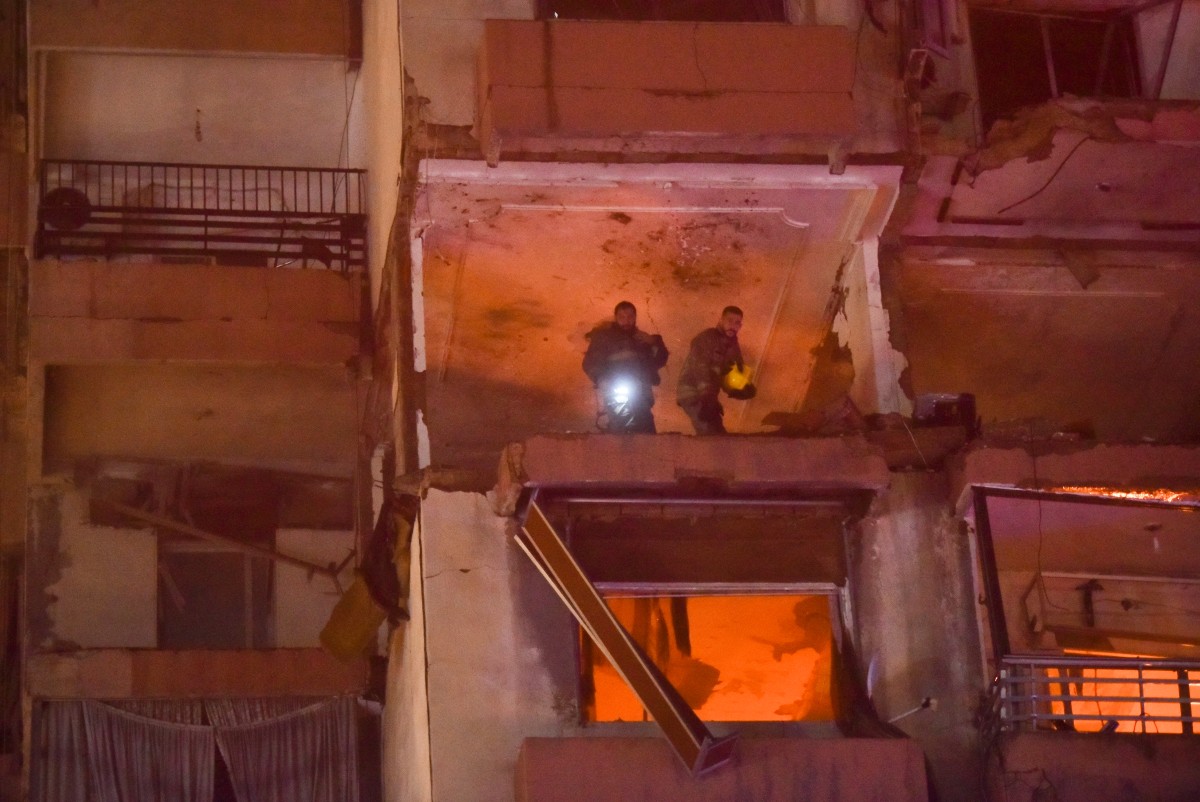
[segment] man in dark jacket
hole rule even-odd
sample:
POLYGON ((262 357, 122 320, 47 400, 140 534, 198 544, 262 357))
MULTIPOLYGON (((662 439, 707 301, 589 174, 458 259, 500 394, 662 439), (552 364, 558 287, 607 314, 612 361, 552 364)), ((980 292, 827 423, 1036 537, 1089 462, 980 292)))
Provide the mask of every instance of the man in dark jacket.
POLYGON ((738 306, 726 306, 716 326, 702 331, 693 339, 677 385, 677 402, 689 416, 698 435, 726 433, 723 423, 723 408, 717 399, 722 388, 731 397, 741 399, 753 398, 756 392, 755 385, 748 383, 741 389, 727 389, 723 384, 725 377, 735 366, 739 372, 744 371, 744 363, 737 336, 742 324, 743 314, 738 306))
POLYGON ((587 335, 589 344, 583 360, 583 370, 602 394, 602 406, 606 419, 603 429, 610 432, 639 432, 652 433, 656 431, 651 408, 654 402, 652 387, 660 383, 658 372, 666 363, 669 355, 661 335, 645 333, 636 327, 636 307, 630 301, 622 301, 614 308, 614 321, 597 327, 587 335))

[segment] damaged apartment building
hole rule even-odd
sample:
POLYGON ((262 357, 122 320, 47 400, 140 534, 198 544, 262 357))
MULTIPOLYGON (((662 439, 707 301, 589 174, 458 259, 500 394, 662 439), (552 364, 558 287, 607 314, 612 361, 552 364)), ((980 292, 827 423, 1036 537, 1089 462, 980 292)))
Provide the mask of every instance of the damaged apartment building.
POLYGON ((9 0, 3 3, 4 394, 0 496, 0 801, 333 800, 1192 800, 1200 786, 1194 693, 1200 671, 1200 218, 1200 3, 1195 0, 456 0, 100 0, 9 0), (655 393, 656 434, 600 433, 597 392, 580 367, 590 333, 625 299, 670 351, 655 393), (697 436, 675 397, 690 341, 733 303, 745 311, 739 342, 758 394, 723 400, 726 435, 697 436))

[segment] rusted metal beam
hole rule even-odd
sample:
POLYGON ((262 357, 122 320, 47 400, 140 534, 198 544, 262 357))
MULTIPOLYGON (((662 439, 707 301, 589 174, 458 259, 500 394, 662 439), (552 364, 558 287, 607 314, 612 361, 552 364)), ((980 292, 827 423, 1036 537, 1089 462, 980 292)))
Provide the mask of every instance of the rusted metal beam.
POLYGON ((244 542, 235 538, 206 531, 168 517, 152 513, 118 502, 94 495, 91 501, 104 505, 117 512, 153 525, 173 530, 192 537, 220 544, 251 555, 269 559, 298 567, 310 572, 330 577, 337 584, 338 575, 348 562, 352 555, 339 565, 331 563, 326 565, 321 565, 288 555, 260 546, 244 542))

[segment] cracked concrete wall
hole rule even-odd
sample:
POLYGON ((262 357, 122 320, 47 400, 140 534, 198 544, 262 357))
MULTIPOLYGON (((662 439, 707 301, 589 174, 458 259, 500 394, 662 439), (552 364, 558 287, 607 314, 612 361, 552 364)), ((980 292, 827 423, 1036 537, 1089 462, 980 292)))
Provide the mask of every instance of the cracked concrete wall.
POLYGON ((860 642, 860 657, 875 706, 882 719, 890 719, 918 707, 927 696, 936 699, 938 705, 907 716, 896 724, 919 741, 928 759, 933 784, 942 799, 972 799, 978 795, 979 770, 973 714, 984 686, 976 621, 970 544, 948 504, 949 483, 944 473, 893 473, 890 490, 879 497, 869 516, 848 539, 850 555, 850 584, 860 642))
POLYGON ((476 65, 477 50, 483 37, 484 19, 534 19, 536 3, 531 0, 458 0, 448 3, 443 0, 406 0, 401 7, 405 70, 414 79, 417 93, 428 102, 422 111, 422 119, 428 123, 463 126, 473 125, 475 115, 476 65))
POLYGON ((850 397, 863 414, 897 412, 908 415, 912 412, 912 401, 903 393, 899 380, 908 364, 902 353, 891 346, 889 314, 882 302, 878 248, 878 240, 870 239, 860 245, 847 274, 843 312, 835 318, 833 329, 841 343, 849 347, 854 369, 854 376, 849 392, 850 397))
POLYGON ((410 594, 424 603, 430 755, 433 799, 512 800, 512 780, 521 741, 527 737, 578 734, 572 627, 569 614, 528 559, 513 542, 509 530, 512 519, 498 517, 484 494, 429 491, 421 506, 420 570, 410 594))

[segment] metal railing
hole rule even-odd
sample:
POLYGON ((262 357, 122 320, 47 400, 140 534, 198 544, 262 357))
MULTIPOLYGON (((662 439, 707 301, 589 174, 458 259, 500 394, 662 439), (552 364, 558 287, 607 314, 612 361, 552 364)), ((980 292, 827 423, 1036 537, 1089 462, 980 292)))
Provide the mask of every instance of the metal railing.
POLYGON ((39 194, 35 254, 38 258, 147 256, 184 258, 199 257, 232 264, 318 266, 347 270, 365 267, 366 227, 366 179, 364 170, 233 165, 69 160, 44 160, 39 167, 39 194))
POLYGON ((1192 689, 1200 686, 1200 662, 1161 659, 1075 656, 1010 655, 1003 658, 995 682, 993 699, 994 711, 1000 729, 1009 730, 1051 729, 1102 732, 1160 732, 1193 733, 1200 711, 1194 706, 1192 689))

